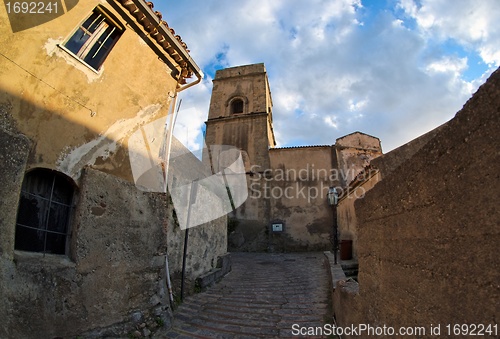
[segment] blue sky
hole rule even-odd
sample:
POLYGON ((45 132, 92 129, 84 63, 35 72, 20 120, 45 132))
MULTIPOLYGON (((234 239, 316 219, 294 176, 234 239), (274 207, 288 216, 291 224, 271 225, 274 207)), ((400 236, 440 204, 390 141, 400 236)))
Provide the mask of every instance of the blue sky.
POLYGON ((154 6, 189 46, 193 58, 207 75, 203 82, 182 93, 183 100, 176 128, 176 135, 192 150, 202 147, 202 129, 207 116, 214 74, 217 69, 261 62, 266 66, 272 93, 274 126, 278 146, 333 144, 338 137, 357 131, 380 137, 384 153, 397 147, 451 119, 476 90, 500 64, 500 7, 497 0, 379 0, 249 0, 159 1, 154 6))

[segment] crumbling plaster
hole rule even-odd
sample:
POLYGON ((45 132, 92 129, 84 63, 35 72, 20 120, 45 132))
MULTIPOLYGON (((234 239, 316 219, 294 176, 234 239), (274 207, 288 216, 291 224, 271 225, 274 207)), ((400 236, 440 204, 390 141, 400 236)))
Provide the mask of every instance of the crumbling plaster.
MULTIPOLYGON (((126 151, 127 137, 141 125, 167 115, 170 101, 168 93, 176 88, 177 80, 172 77, 171 70, 148 45, 138 43, 141 39, 131 26, 125 30, 100 70, 96 73, 56 45, 69 36, 85 16, 100 2, 89 0, 81 0, 75 8, 59 18, 29 29, 11 34, 7 25, 0 27, 0 46, 9 46, 1 50, 5 57, 0 58, 0 81, 1 85, 0 104, 11 108, 8 113, 16 120, 18 131, 35 141, 27 168, 41 167, 58 169, 77 180, 81 167, 89 164, 130 181, 132 177, 126 151), (138 62, 125 62, 125 60, 138 60, 138 62)), ((118 11, 105 0, 104 4, 117 18, 126 18, 125 11, 118 11)))
MULTIPOLYGON (((2 184, 0 207, 0 260, 0 338, 11 338, 128 336, 131 330, 143 323, 152 330, 161 323, 169 325, 170 313, 165 276, 165 255, 171 257, 170 271, 174 279, 174 290, 178 291, 182 250, 184 233, 179 230, 168 194, 143 192, 134 185, 128 150, 128 138, 137 128, 154 120, 167 117, 171 95, 178 86, 171 65, 176 62, 160 58, 150 44, 143 41, 144 33, 133 23, 128 26, 97 73, 68 55, 58 46, 98 4, 103 5, 119 19, 130 24, 129 15, 114 1, 80 0, 75 8, 54 20, 13 34, 7 25, 0 25, 0 150, 2 184), (16 219, 22 181, 25 173, 32 168, 46 168, 56 170, 72 177, 75 182, 75 197, 70 226, 69 251, 63 256, 14 250, 16 219)), ((219 256, 226 254, 226 218, 220 218, 191 231, 186 277, 191 282, 214 267, 219 256)), ((0 11, 0 21, 7 22, 6 12, 0 11)))

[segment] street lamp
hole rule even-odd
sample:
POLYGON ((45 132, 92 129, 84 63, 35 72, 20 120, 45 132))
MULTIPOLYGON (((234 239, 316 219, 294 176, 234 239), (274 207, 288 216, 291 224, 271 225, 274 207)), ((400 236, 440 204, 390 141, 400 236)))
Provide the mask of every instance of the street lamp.
POLYGON ((328 205, 332 206, 333 214, 333 242, 334 258, 334 262, 335 266, 337 263, 338 241, 338 234, 337 215, 338 193, 335 187, 333 187, 333 186, 329 188, 327 195, 328 205))

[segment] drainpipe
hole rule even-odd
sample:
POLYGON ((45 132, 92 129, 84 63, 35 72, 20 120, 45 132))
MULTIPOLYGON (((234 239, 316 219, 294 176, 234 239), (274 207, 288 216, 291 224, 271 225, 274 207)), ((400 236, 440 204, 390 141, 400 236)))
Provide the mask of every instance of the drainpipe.
MULTIPOLYGON (((175 91, 171 96, 171 92, 169 92, 169 96, 171 100, 170 105, 168 116, 170 116, 170 121, 166 120, 166 128, 167 134, 164 135, 164 139, 163 144, 160 151, 160 157, 163 161, 162 160, 163 169, 163 191, 166 195, 167 191, 167 186, 168 174, 169 162, 171 146, 173 127, 176 119, 176 113, 175 108, 177 96, 175 91)), ((175 305, 173 295, 172 285, 170 277, 169 267, 168 262, 168 247, 165 253, 165 270, 167 286, 169 294, 170 306, 173 311, 175 305)))
MULTIPOLYGON (((147 4, 146 1, 140 0, 132 0, 136 7, 144 14, 146 19, 152 24, 165 39, 175 52, 173 53, 179 55, 182 60, 187 63, 189 69, 195 73, 197 80, 181 87, 176 90, 177 93, 197 84, 202 80, 204 76, 203 73, 199 67, 191 57, 188 52, 181 44, 170 30, 169 28, 164 25, 159 17, 153 11, 147 4)), ((173 54, 168 56, 172 57, 173 54)))
MULTIPOLYGON (((169 95, 172 100, 171 106, 172 110, 172 114, 170 114, 170 122, 167 123, 167 133, 166 148, 164 154, 165 157, 164 162, 164 192, 167 192, 168 173, 170 157, 171 147, 173 135, 173 130, 178 114, 178 113, 182 99, 179 103, 179 107, 176 111, 175 109, 178 93, 200 83, 203 78, 203 73, 198 68, 198 72, 195 73, 198 79, 183 86, 178 87, 173 94, 173 97, 169 95)), ((188 235, 188 229, 186 229, 184 243, 182 272, 181 289, 181 300, 183 299, 184 291, 184 278, 187 249, 188 235)), ((168 264, 168 248, 165 255, 166 265, 167 286, 169 291, 169 296, 172 309, 174 305, 173 293, 168 264)))
MULTIPOLYGON (((144 14, 146 19, 156 27, 156 28, 163 36, 173 49, 175 54, 179 55, 183 61, 187 63, 188 68, 196 75, 197 80, 182 86, 178 85, 176 89, 173 93, 169 92, 169 96, 171 99, 171 105, 169 110, 170 122, 167 117, 166 135, 160 156, 163 158, 164 192, 167 193, 167 186, 169 163, 173 133, 173 129, 178 113, 175 109, 178 93, 187 89, 201 82, 204 76, 201 70, 191 57, 188 52, 181 44, 173 34, 161 21, 161 20, 143 0, 133 0, 125 6, 131 10, 133 6, 132 3, 144 14)), ((165 261, 166 271, 166 279, 172 309, 174 304, 173 296, 168 263, 168 254, 166 253, 165 261)), ((182 69, 179 73, 179 83, 182 79, 182 69)))
MULTIPOLYGON (((177 101, 177 94, 201 82, 203 78, 203 73, 193 61, 193 65, 196 67, 194 71, 198 79, 183 86, 178 86, 173 93, 169 92, 168 94, 171 99, 169 114, 170 119, 167 118, 166 130, 166 138, 164 141, 164 148, 162 151, 161 157, 163 157, 163 164, 164 185, 163 189, 164 193, 167 193, 167 186, 169 165, 172 141, 173 137, 173 129, 177 118, 181 100, 177 109, 175 109, 177 101)), ((173 309, 175 305, 173 295, 172 284, 170 279, 170 275, 168 261, 168 248, 165 254, 166 279, 171 307, 173 309)), ((184 249, 185 253, 187 246, 187 228, 184 249)), ((186 264, 183 261, 183 266, 186 264)))

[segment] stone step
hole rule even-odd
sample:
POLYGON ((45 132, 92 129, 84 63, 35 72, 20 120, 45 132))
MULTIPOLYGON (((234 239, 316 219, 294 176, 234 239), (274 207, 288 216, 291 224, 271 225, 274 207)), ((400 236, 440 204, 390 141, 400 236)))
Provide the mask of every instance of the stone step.
POLYGON ((292 337, 291 329, 294 324, 301 324, 305 326, 322 326, 331 306, 328 301, 329 291, 328 275, 323 264, 323 256, 318 254, 316 258, 309 259, 312 253, 271 255, 263 253, 249 254, 234 254, 232 271, 217 284, 208 288, 204 292, 187 297, 174 313, 173 328, 162 333, 156 333, 154 338, 162 339, 167 338, 181 339, 196 338, 264 338, 292 337))
POLYGON ((346 276, 346 277, 350 277, 357 276, 358 274, 358 269, 347 269, 349 270, 344 270, 344 272, 346 276))
POLYGON ((346 270, 353 269, 358 269, 358 262, 354 261, 349 261, 345 262, 340 262, 342 269, 346 270))

